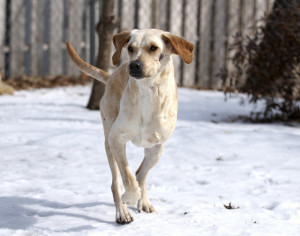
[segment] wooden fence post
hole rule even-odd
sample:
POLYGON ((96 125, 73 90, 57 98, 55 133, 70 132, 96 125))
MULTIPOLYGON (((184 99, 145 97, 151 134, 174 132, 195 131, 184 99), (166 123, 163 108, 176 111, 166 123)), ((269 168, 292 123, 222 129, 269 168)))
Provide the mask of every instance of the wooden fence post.
POLYGON ((0 24, 0 71, 3 71, 4 73, 4 51, 5 41, 4 43, 5 37, 5 12, 6 2, 4 1, 0 1, 0 22, 4 22, 0 24))
POLYGON ((121 31, 132 30, 134 27, 134 4, 135 0, 122 0, 122 5, 123 7, 121 12, 122 12, 121 30, 121 31))
POLYGON ((198 74, 199 74, 200 78, 198 80, 198 86, 201 88, 205 88, 207 89, 211 87, 211 53, 212 35, 213 15, 213 11, 215 0, 202 0, 201 9, 201 22, 200 43, 200 47, 201 49, 200 54, 198 60, 200 60, 200 68, 197 68, 200 70, 198 74))
MULTIPOLYGON (((229 74, 230 79, 230 74, 232 74, 235 69, 234 65, 230 59, 233 57, 234 53, 233 51, 228 51, 230 46, 231 45, 232 45, 234 41, 234 37, 240 30, 240 17, 239 17, 241 13, 240 4, 240 0, 229 0, 228 9, 228 35, 227 42, 228 40, 227 47, 227 56, 226 67, 229 74)), ((229 87, 236 81, 232 81, 229 79, 227 81, 225 81, 224 87, 229 87)))
POLYGON ((226 44, 227 28, 226 22, 227 24, 227 16, 228 12, 227 11, 227 7, 228 1, 224 0, 216 0, 215 6, 214 23, 214 34, 213 43, 214 43, 213 50, 213 54, 211 64, 212 62, 212 69, 211 80, 210 84, 212 89, 220 89, 222 85, 221 86, 222 82, 220 79, 217 75, 219 74, 221 69, 225 67, 226 63, 226 57, 225 59, 226 51, 226 47, 225 49, 226 44))
POLYGON ((62 74, 63 72, 62 66, 62 62, 63 58, 62 57, 63 39, 63 1, 61 0, 51 0, 50 5, 50 42, 49 46, 50 54, 50 70, 49 70, 51 75, 62 74))
POLYGON ((11 18, 11 69, 11 76, 13 77, 23 75, 25 71, 24 49, 25 31, 25 6, 24 1, 12 1, 12 6, 11 4, 12 9, 11 18))
POLYGON ((31 54, 31 75, 34 76, 38 76, 43 74, 43 63, 44 65, 43 56, 43 47, 44 25, 44 20, 45 14, 44 10, 45 6, 44 2, 39 0, 32 0, 32 11, 31 18, 32 16, 31 35, 31 48, 30 46, 31 54))
MULTIPOLYGON (((183 1, 185 0, 171 0, 170 7, 170 16, 169 23, 166 24, 171 28, 167 29, 167 30, 176 35, 182 35, 183 20, 182 19, 183 1)), ((182 79, 181 60, 178 56, 174 56, 173 55, 175 76, 177 84, 179 84, 182 79)))
MULTIPOLYGON (((69 21, 68 19, 69 25, 67 34, 67 38, 72 44, 72 45, 76 51, 80 54, 81 54, 83 36, 82 38, 82 19, 85 0, 77 0, 75 1, 70 1, 68 7, 69 17, 69 21)), ((74 75, 78 75, 81 73, 80 72, 73 62, 70 60, 68 60, 68 65, 67 63, 68 69, 68 73, 74 75)))
POLYGON ((198 25, 196 20, 198 16, 198 10, 199 4, 198 6, 199 1, 197 0, 190 0, 186 1, 185 13, 184 30, 184 38, 195 45, 194 52, 194 59, 192 63, 188 65, 184 63, 182 68, 183 70, 182 86, 186 86, 190 87, 195 85, 196 62, 197 58, 196 58, 195 54, 199 45, 197 45, 198 40, 197 29, 198 25))
POLYGON ((152 0, 142 0, 142 4, 139 4, 138 15, 139 13, 139 21, 138 28, 141 29, 146 29, 151 28, 151 8, 152 0))

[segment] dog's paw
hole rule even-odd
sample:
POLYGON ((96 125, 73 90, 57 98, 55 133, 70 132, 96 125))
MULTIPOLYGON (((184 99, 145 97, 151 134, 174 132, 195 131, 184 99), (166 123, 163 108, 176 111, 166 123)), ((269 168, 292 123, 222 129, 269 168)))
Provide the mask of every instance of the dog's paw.
POLYGON ((127 208, 124 204, 121 204, 121 206, 116 212, 116 222, 120 224, 128 224, 135 220, 134 219, 130 213, 127 208))
POLYGON ((147 199, 145 199, 141 198, 138 202, 138 210, 139 212, 143 211, 147 213, 151 213, 156 211, 155 210, 153 206, 151 205, 149 200, 147 199))
POLYGON ((136 205, 136 204, 141 197, 141 192, 139 187, 137 187, 136 190, 130 191, 125 191, 125 192, 122 196, 122 202, 130 206, 132 206, 136 205))

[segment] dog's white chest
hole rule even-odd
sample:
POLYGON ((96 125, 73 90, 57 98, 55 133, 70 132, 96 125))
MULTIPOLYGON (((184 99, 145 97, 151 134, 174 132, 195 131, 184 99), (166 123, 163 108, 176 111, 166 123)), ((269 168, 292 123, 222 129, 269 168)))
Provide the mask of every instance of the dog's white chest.
POLYGON ((138 127, 136 127, 135 131, 132 136, 131 141, 137 146, 149 148, 155 145, 160 144, 166 141, 167 138, 169 137, 173 130, 167 127, 161 122, 157 120, 153 120, 153 122, 142 124, 138 127))
POLYGON ((176 120, 176 113, 175 115, 170 111, 171 107, 171 98, 165 94, 160 94, 158 86, 150 86, 148 87, 143 87, 139 88, 139 94, 137 103, 138 110, 135 114, 136 118, 135 120, 137 121, 134 126, 134 133, 132 136, 131 140, 135 145, 148 148, 158 144, 164 143, 169 137, 173 131, 175 126, 176 120))

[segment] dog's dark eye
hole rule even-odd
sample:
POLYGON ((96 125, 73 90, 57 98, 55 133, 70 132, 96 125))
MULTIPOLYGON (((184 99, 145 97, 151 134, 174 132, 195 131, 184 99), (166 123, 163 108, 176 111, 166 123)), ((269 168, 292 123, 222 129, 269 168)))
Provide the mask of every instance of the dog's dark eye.
POLYGON ((133 52, 133 48, 130 46, 129 45, 128 50, 129 52, 133 52))
POLYGON ((155 51, 159 48, 155 46, 151 46, 150 49, 150 51, 154 52, 155 51))

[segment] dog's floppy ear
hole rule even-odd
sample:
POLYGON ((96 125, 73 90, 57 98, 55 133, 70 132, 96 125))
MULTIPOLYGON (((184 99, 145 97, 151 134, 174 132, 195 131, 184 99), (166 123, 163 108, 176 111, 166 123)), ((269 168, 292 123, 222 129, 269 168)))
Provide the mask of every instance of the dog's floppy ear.
POLYGON ((185 63, 190 64, 192 61, 194 56, 193 53, 194 45, 180 37, 170 34, 163 34, 162 37, 167 46, 169 43, 172 48, 171 50, 173 54, 177 54, 178 55, 182 58, 185 63))
POLYGON ((113 36, 113 43, 115 47, 116 50, 112 57, 113 63, 115 66, 119 61, 120 57, 123 46, 129 41, 130 37, 130 32, 126 31, 124 32, 122 32, 113 36))

